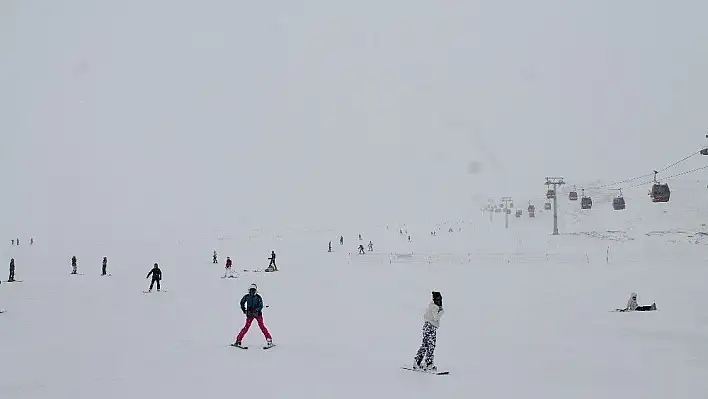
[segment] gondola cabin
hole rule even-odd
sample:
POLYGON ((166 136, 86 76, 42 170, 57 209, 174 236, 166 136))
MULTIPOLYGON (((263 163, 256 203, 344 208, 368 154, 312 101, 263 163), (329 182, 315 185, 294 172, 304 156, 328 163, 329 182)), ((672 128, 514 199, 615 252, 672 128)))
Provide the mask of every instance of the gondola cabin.
POLYGON ((544 206, 544 210, 550 210, 552 209, 551 204, 550 202, 545 202, 544 206))
POLYGON ((546 197, 547 195, 547 199, 554 199, 555 197, 555 191, 551 189, 550 188, 547 192, 546 197))
POLYGON ((619 196, 615 198, 614 197, 612 205, 614 210, 624 210, 626 207, 626 203, 623 197, 619 196))
POLYGON ((533 204, 529 204, 529 205, 527 209, 527 213, 528 211, 529 218, 535 218, 535 207, 533 204))
POLYGON ((671 193, 668 184, 654 184, 650 193, 651 199, 652 197, 652 202, 657 203, 662 203, 669 202, 671 193))
POLYGON ((578 193, 575 191, 571 191, 569 194, 569 200, 572 201, 577 201, 578 199, 578 193))
POLYGON ((581 209, 587 210, 592 208, 592 199, 589 197, 582 197, 581 202, 581 209))
POLYGON ((522 211, 521 209, 517 209, 515 214, 516 218, 520 218, 522 215, 522 211))

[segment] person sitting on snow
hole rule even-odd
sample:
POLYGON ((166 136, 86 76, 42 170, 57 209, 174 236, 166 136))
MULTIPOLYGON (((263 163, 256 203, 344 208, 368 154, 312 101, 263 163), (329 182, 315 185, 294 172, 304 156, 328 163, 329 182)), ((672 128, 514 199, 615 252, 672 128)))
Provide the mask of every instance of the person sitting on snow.
POLYGON ((650 306, 639 306, 637 300, 637 293, 631 293, 629 300, 628 300, 626 308, 622 309, 617 309, 622 312, 633 311, 650 311, 658 309, 655 302, 650 306))

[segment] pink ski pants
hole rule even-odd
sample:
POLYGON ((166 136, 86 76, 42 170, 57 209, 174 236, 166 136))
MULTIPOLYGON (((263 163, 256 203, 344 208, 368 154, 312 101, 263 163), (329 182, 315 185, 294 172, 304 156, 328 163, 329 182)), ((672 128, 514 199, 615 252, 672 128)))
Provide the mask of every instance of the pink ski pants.
POLYGON ((272 339, 272 338, 268 330, 264 324, 263 317, 262 315, 257 317, 247 317, 245 325, 236 337, 236 341, 241 342, 243 338, 250 328, 252 323, 254 319, 258 321, 257 322, 259 327, 266 339, 272 339))

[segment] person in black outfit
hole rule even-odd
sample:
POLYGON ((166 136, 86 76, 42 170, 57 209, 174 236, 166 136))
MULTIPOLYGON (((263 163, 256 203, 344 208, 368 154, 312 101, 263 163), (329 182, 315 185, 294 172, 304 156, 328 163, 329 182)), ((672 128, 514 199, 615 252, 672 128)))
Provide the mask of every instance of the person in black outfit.
POLYGON ((155 283, 157 283, 157 291, 159 292, 161 288, 160 286, 160 282, 162 278, 162 273, 157 263, 155 263, 153 269, 147 274, 146 279, 152 276, 151 284, 150 285, 149 292, 151 292, 155 283))
POLYGON ((269 266, 264 270, 267 271, 278 271, 278 269, 276 263, 276 255, 274 251, 272 251, 271 256, 272 257, 268 258, 270 261, 269 266))
POLYGON ((76 256, 72 256, 71 262, 72 268, 72 273, 70 274, 77 274, 77 260, 76 256))
POLYGON ((102 266, 102 274, 100 275, 105 276, 107 273, 107 257, 103 257, 102 266))
POLYGON ((14 276, 15 274, 15 265, 14 258, 12 258, 9 265, 10 269, 9 277, 8 282, 14 282, 15 280, 14 276))

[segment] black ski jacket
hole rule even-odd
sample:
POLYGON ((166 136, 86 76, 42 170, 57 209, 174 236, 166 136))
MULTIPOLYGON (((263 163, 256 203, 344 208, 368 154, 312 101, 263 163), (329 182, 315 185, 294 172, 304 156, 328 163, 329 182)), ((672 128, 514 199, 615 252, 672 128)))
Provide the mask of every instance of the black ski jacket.
POLYGON ((161 280, 162 278, 162 273, 160 269, 158 268, 153 268, 147 275, 147 277, 150 277, 152 274, 152 279, 155 280, 161 280))

